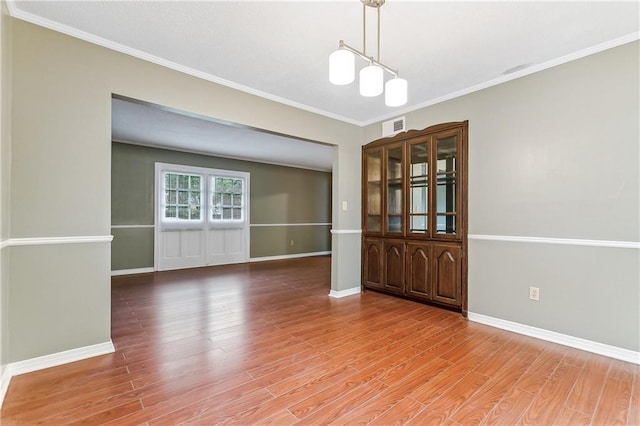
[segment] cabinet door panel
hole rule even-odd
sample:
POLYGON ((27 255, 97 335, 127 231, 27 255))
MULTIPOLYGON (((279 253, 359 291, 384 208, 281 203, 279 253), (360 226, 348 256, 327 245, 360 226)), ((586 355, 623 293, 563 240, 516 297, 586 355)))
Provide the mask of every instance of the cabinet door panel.
POLYGON ((385 234, 403 234, 404 228, 403 221, 404 205, 403 207, 404 189, 404 174, 403 170, 404 166, 404 152, 402 144, 394 144, 384 148, 386 162, 385 173, 385 180, 386 184, 385 188, 386 206, 385 229, 385 234))
POLYGON ((363 150, 363 191, 365 195, 362 199, 365 204, 363 211, 363 226, 366 233, 382 233, 382 150, 378 148, 379 149, 363 150))
POLYGON ((457 246, 445 246, 437 245, 433 247, 434 255, 434 264, 433 277, 434 281, 433 290, 433 300, 455 306, 461 307, 461 285, 460 281, 461 273, 461 248, 457 246))
POLYGON ((430 272, 431 268, 431 264, 430 246, 422 244, 407 244, 407 264, 406 268, 407 286, 407 293, 412 296, 427 300, 431 300, 431 276, 430 272))
POLYGON ((390 242, 384 241, 384 269, 385 273, 384 288, 395 292, 404 293, 404 252, 405 250, 403 242, 390 242))
POLYGON ((383 284, 382 280, 383 274, 382 242, 381 240, 373 239, 365 239, 363 243, 363 280, 365 285, 371 287, 382 288, 383 284))

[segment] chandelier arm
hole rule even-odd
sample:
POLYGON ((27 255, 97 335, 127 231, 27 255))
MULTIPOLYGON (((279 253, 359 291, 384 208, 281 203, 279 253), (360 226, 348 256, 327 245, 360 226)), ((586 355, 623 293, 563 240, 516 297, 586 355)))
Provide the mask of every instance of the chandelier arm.
POLYGON ((363 1, 363 51, 366 56, 366 5, 363 1))
POLYGON ((377 10, 377 60, 379 63, 380 59, 380 7, 378 7, 377 10))
POLYGON ((366 61, 378 66, 394 76, 394 77, 398 77, 398 71, 391 68, 374 59, 373 57, 368 57, 363 53, 352 47, 348 45, 341 39, 339 43, 339 48, 347 50, 353 53, 361 58, 366 61))

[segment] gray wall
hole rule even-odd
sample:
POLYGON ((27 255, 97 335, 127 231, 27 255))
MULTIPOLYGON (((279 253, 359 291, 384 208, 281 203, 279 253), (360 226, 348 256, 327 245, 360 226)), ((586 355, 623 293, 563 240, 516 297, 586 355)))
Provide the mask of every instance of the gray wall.
MULTIPOLYGON (((158 162, 247 172, 251 175, 250 211, 250 224, 331 223, 331 173, 202 155, 113 142, 112 151, 111 197, 112 225, 154 225, 154 163, 158 162)), ((250 233, 250 254, 251 258, 330 251, 330 225, 318 226, 286 226, 252 227, 250 233), (294 246, 289 245, 294 239, 294 246)), ((112 245, 112 270, 153 267, 153 228, 111 228, 114 239, 112 245)))
MULTIPOLYGON (((1 2, 0 7, 0 110, 0 242, 4 243, 9 238, 10 184, 10 178, 11 162, 10 158, 11 140, 11 44, 10 39, 11 35, 10 26, 11 21, 7 13, 6 2, 1 2)), ((0 252, 0 377, 2 377, 8 362, 8 332, 9 328, 8 305, 9 300, 8 295, 9 280, 8 275, 9 267, 9 251, 3 248, 0 252)))
MULTIPOLYGON (((469 311, 636 351, 640 350, 640 265, 639 249, 603 247, 600 241, 640 242, 639 129, 639 42, 634 42, 421 110, 406 114, 408 128, 422 128, 439 122, 469 120, 469 311), (552 244, 523 241, 489 240, 482 235, 509 237, 537 237, 561 239, 552 244), (528 286, 540 287, 540 302, 528 300, 528 286), (580 246, 576 240, 598 240, 591 246, 580 246)), ((380 123, 366 128, 366 141, 378 138, 380 123)))
MULTIPOLYGON (((193 113, 300 138, 337 145, 332 174, 332 200, 348 201, 350 206, 359 206, 359 192, 353 164, 359 164, 362 129, 351 125, 221 86, 17 20, 11 19, 12 50, 13 98, 11 124, 11 239, 54 237, 61 239, 77 236, 107 236, 111 234, 111 98, 113 93, 193 113)), ((10 276, 8 294, 12 295, 8 318, 2 325, 8 327, 9 345, 8 361, 12 362, 110 341, 110 247, 105 243, 76 244, 57 243, 45 248, 39 244, 8 248, 10 276), (55 298, 55 303, 42 303, 44 296, 57 289, 66 297, 55 298), (56 262, 41 261, 42 255, 54 251, 56 262), (75 257, 82 246, 86 249, 80 258, 75 257)), ((359 285, 359 246, 354 244, 343 251, 332 263, 334 289, 359 285)), ((334 228, 359 227, 359 208, 342 211, 333 206, 332 219, 334 228)), ((332 236, 333 248, 337 236, 332 236)))

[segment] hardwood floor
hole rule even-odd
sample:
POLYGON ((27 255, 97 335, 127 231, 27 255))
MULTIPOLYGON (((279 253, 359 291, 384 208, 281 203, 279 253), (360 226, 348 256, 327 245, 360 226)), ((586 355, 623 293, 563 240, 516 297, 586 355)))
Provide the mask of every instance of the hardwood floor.
POLYGON ((64 424, 171 425, 185 422, 195 424, 251 424, 491 425, 636 425, 640 424, 640 389, 639 366, 568 348, 466 321, 459 314, 371 292, 339 299, 329 298, 330 258, 317 257, 112 278, 112 338, 117 350, 112 354, 14 377, 2 409, 1 424, 64 424))

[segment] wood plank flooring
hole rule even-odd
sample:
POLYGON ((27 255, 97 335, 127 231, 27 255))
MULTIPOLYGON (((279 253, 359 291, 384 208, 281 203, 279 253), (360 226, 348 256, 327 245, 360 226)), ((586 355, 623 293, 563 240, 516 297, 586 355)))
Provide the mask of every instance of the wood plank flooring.
POLYGON ((71 424, 160 425, 189 424, 423 425, 640 425, 640 383, 638 366, 469 322, 458 314, 371 292, 339 299, 329 298, 330 258, 320 257, 118 277, 112 279, 112 335, 116 353, 14 377, 1 411, 1 424, 71 424))

